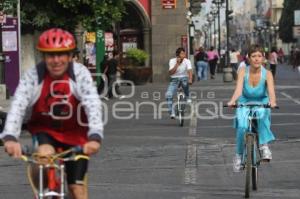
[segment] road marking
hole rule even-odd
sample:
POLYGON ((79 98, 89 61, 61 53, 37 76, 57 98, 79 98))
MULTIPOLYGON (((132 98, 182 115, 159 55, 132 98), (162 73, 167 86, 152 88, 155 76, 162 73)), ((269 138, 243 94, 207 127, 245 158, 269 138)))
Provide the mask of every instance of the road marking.
POLYGON ((197 180, 197 145, 195 144, 191 144, 187 146, 187 151, 185 161, 184 178, 184 184, 196 184, 197 180))
POLYGON ((300 101, 296 99, 284 92, 280 92, 281 94, 295 103, 299 105, 300 105, 300 101))
MULTIPOLYGON (((197 180, 197 145, 195 144, 190 144, 192 143, 188 144, 187 149, 185 160, 184 177, 184 184, 196 184, 197 180)), ((197 121, 195 109, 195 104, 194 100, 191 107, 191 113, 192 117, 190 121, 189 132, 190 142, 193 142, 197 133, 197 121)), ((194 197, 190 196, 186 196, 182 198, 185 199, 194 199, 194 197)))
POLYGON ((197 120, 195 108, 195 103, 193 100, 191 111, 191 117, 189 131, 189 136, 196 136, 197 132, 197 120))
POLYGON ((190 144, 192 145, 188 145, 187 150, 186 158, 185 162, 185 166, 188 167, 196 167, 197 161, 197 145, 195 144, 190 144))

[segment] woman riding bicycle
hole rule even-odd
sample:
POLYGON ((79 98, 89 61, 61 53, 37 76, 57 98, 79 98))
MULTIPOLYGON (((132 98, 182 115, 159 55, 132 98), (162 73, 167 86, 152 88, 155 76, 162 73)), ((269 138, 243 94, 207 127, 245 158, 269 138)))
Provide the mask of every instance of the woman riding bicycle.
MULTIPOLYGON (((252 45, 249 50, 248 54, 250 66, 241 68, 238 72, 238 78, 235 90, 233 95, 231 99, 226 105, 231 106, 236 105, 236 101, 239 104, 255 103, 258 104, 269 104, 272 108, 276 106, 276 100, 273 77, 271 72, 266 70, 262 65, 264 60, 264 53, 263 48, 257 45, 252 45)), ((255 113, 257 120, 257 130, 259 134, 259 139, 260 149, 262 153, 262 159, 268 160, 272 160, 272 154, 269 148, 268 143, 275 139, 273 134, 270 128, 271 124, 270 115, 270 109, 259 108, 255 108, 255 113)), ((236 153, 234 157, 233 164, 234 171, 238 172, 241 168, 241 164, 244 144, 244 135, 247 130, 248 126, 248 122, 249 108, 245 107, 237 108, 236 114, 236 118, 234 124, 236 131, 236 153)))

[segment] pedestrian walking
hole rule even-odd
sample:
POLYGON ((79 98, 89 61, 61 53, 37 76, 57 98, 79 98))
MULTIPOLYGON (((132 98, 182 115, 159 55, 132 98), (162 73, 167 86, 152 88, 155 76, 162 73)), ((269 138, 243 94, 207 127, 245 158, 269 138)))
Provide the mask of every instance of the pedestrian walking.
POLYGON ((278 58, 277 51, 275 47, 272 47, 270 54, 269 52, 268 60, 270 65, 270 69, 273 75, 273 78, 275 78, 276 73, 276 69, 278 62, 278 58))
POLYGON ((298 69, 300 66, 300 52, 299 48, 295 48, 295 50, 293 54, 294 54, 293 57, 293 68, 295 71, 297 67, 298 69))
POLYGON ((285 62, 285 56, 284 52, 282 48, 281 47, 278 51, 278 60, 280 64, 281 62, 281 64, 285 62))
POLYGON ((208 57, 208 61, 210 69, 210 71, 211 79, 215 79, 215 75, 216 67, 219 57, 218 53, 215 50, 213 46, 212 46, 208 52, 207 53, 208 57))
POLYGON ((240 53, 234 49, 232 49, 230 53, 230 64, 233 70, 233 77, 235 81, 237 79, 237 75, 238 65, 240 53))
POLYGON ((207 80, 208 64, 208 57, 206 52, 205 52, 203 47, 200 47, 198 51, 200 51, 196 54, 195 58, 197 71, 197 77, 198 81, 203 80, 207 80))
POLYGON ((123 72, 119 67, 118 58, 117 60, 118 54, 119 53, 115 51, 113 52, 109 52, 108 54, 108 58, 105 65, 104 66, 104 74, 106 74, 108 81, 108 90, 107 97, 110 98, 116 97, 123 98, 123 96, 121 96, 121 92, 119 91, 119 87, 117 83, 116 84, 117 78, 117 71, 123 72), (115 90, 115 94, 114 92, 115 90))

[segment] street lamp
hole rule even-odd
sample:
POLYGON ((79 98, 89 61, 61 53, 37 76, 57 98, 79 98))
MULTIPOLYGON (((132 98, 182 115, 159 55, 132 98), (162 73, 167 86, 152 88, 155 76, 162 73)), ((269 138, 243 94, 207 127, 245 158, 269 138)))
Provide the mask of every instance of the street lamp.
POLYGON ((214 19, 212 15, 213 14, 208 13, 210 14, 207 14, 207 20, 209 23, 210 32, 211 34, 210 33, 211 41, 210 45, 212 46, 213 44, 213 37, 214 33, 213 26, 212 27, 214 20, 214 19))
POLYGON ((209 29, 209 42, 210 48, 212 45, 212 39, 213 31, 211 30, 212 26, 213 19, 211 15, 210 14, 207 16, 207 20, 209 29))
POLYGON ((194 54, 193 50, 194 52, 193 47, 193 40, 195 36, 195 26, 193 22, 192 21, 190 25, 189 23, 189 31, 190 41, 189 39, 190 43, 189 41, 190 45, 190 50, 189 48, 190 52, 190 55, 193 55, 194 54))
POLYGON ((221 46, 221 32, 220 17, 220 7, 221 9, 223 2, 224 4, 224 0, 214 0, 212 1, 213 5, 216 5, 218 17, 218 53, 220 56, 221 46))
POLYGON ((265 52, 267 47, 268 50, 266 51, 269 51, 270 43, 270 38, 268 38, 269 28, 266 23, 261 29, 261 30, 263 34, 264 41, 263 41, 265 52))
POLYGON ((194 27, 196 26, 194 26, 192 18, 193 14, 191 10, 191 8, 190 6, 190 10, 188 10, 186 14, 186 18, 188 22, 188 33, 189 37, 188 35, 189 50, 188 48, 189 54, 189 58, 192 59, 193 51, 193 47, 194 31, 194 27))
POLYGON ((279 27, 279 25, 275 23, 273 23, 270 28, 273 34, 274 35, 270 34, 274 37, 271 37, 272 46, 273 44, 276 48, 277 46, 277 38, 279 27))
POLYGON ((256 37, 256 43, 261 44, 263 43, 262 32, 262 27, 256 26, 253 28, 255 29, 256 37))
POLYGON ((204 33, 205 38, 205 42, 204 45, 206 49, 209 47, 208 40, 208 32, 207 34, 208 30, 208 25, 206 21, 205 23, 202 28, 202 29, 204 33))
POLYGON ((225 12, 226 20, 226 54, 226 68, 223 69, 224 74, 223 75, 223 81, 226 82, 231 82, 233 80, 232 69, 230 63, 230 56, 229 52, 230 48, 230 41, 229 43, 230 34, 229 21, 233 19, 232 15, 233 13, 233 11, 231 10, 229 10, 229 0, 226 0, 226 8, 225 12))
POLYGON ((229 21, 233 19, 232 14, 233 14, 233 10, 229 10, 229 2, 230 1, 226 0, 226 8, 225 12, 226 18, 226 34, 227 32, 226 43, 227 48, 226 50, 227 66, 231 65, 230 64, 230 56, 229 52, 230 48, 230 32, 229 21))
MULTIPOLYGON (((211 17, 212 16, 214 20, 214 34, 213 32, 214 38, 214 47, 218 46, 217 45, 216 37, 217 39, 216 32, 216 21, 218 16, 218 12, 217 8, 213 3, 212 9, 210 13, 211 17)), ((218 36, 219 38, 219 35, 218 36)))

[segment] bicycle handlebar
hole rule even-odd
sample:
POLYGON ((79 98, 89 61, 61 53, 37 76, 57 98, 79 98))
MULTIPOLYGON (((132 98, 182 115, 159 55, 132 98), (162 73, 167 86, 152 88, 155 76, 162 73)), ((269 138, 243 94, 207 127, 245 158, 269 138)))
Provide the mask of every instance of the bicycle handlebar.
POLYGON ((225 107, 236 108, 247 107, 251 108, 255 107, 266 108, 279 109, 279 106, 271 107, 270 104, 238 104, 236 105, 231 106, 225 105, 223 105, 224 109, 225 107))
POLYGON ((47 156, 38 154, 39 153, 34 153, 34 151, 32 147, 30 147, 26 146, 22 148, 22 154, 21 159, 26 162, 37 164, 44 164, 45 160, 48 160, 45 162, 53 162, 58 159, 59 159, 65 162, 68 161, 76 161, 80 159, 89 159, 89 156, 81 154, 77 154, 83 152, 83 148, 80 146, 73 147, 67 150, 60 153, 55 154, 47 156), (69 154, 74 154, 73 156, 69 157, 63 157, 69 154))

